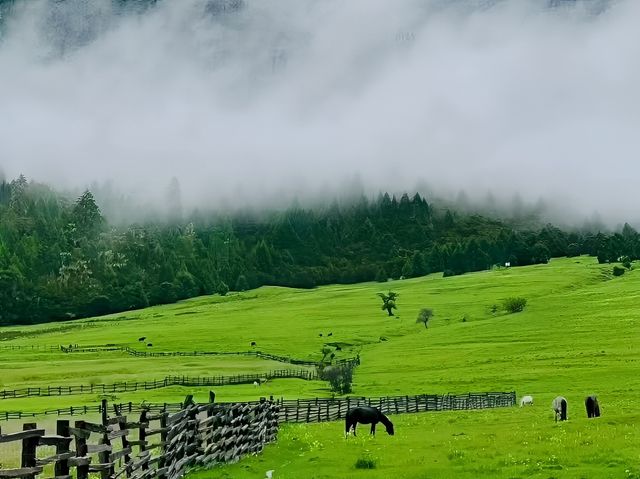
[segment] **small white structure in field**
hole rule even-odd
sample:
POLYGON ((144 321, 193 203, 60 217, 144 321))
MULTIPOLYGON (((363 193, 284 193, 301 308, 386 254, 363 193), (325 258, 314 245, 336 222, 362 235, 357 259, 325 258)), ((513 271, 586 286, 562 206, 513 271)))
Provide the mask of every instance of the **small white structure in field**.
POLYGON ((509 268, 511 266, 510 262, 505 262, 505 267, 509 268))
POLYGON ((525 395, 527 396, 523 396, 520 401, 520 407, 522 407, 525 405, 533 405, 533 397, 530 395, 525 395))
POLYGON ((260 383, 256 381, 254 381, 253 384, 254 387, 256 387, 260 386, 260 383))

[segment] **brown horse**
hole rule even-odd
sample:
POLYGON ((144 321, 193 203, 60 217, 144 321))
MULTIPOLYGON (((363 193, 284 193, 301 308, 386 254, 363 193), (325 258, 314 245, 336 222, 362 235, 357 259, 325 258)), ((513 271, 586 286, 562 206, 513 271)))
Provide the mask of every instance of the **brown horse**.
POLYGON ((356 427, 357 423, 366 424, 371 424, 370 434, 375 435, 375 429, 378 422, 385 424, 386 432, 390 435, 394 435, 394 427, 392 422, 382 413, 376 407, 364 406, 359 406, 361 407, 350 408, 346 415, 346 434, 348 435, 350 429, 353 429, 353 435, 356 436, 356 427))

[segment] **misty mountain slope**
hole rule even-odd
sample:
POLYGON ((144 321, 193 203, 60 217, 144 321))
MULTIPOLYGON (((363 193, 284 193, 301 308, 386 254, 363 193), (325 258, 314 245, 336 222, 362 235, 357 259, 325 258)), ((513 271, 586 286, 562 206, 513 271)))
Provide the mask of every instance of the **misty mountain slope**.
POLYGON ((474 200, 489 192, 507 201, 518 191, 528 203, 542 197, 566 214, 589 215, 597 211, 611 224, 639 219, 621 178, 637 175, 639 74, 638 4, 635 0, 606 1, 358 0, 353 2, 292 0, 274 2, 223 0, 140 1, 84 0, 10 2, 2 1, 0 67, 2 74, 0 132, 0 167, 10 179, 22 174, 72 189, 110 181, 117 189, 148 204, 159 203, 172 177, 180 180, 186 210, 226 201, 251 205, 287 201, 295 196, 326 197, 341 193, 357 178, 367 195, 381 191, 416 191, 448 194, 463 190, 474 200))
POLYGON ((265 285, 311 288, 319 284, 346 283, 416 277, 437 271, 449 276, 488 269, 496 265, 520 266, 546 262, 552 257, 590 254, 603 263, 620 261, 627 264, 640 256, 640 234, 628 225, 615 234, 568 232, 550 225, 534 229, 517 229, 508 222, 438 208, 417 194, 390 197, 386 193, 373 202, 363 197, 360 201, 313 208, 292 207, 286 210, 224 215, 195 215, 187 221, 177 216, 169 221, 116 227, 108 224, 89 190, 72 202, 43 185, 29 182, 22 176, 12 182, 0 182, 0 324, 26 324, 104 314, 166 303, 205 294, 244 291, 265 285))

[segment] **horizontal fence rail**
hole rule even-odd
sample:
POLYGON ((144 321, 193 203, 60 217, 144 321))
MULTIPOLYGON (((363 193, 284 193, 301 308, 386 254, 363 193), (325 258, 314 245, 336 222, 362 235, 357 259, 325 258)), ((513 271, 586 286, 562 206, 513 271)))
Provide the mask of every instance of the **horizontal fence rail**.
POLYGON ((258 383, 262 381, 280 378, 294 378, 306 380, 318 380, 319 376, 316 370, 294 369, 284 369, 255 374, 224 375, 205 377, 169 376, 159 380, 147 381, 129 381, 106 384, 30 387, 11 390, 0 390, 0 400, 18 398, 45 396, 60 396, 98 393, 102 394, 132 392, 143 390, 151 390, 175 386, 199 387, 206 386, 217 386, 258 383))
MULTIPOLYGON (((103 346, 69 346, 71 347, 60 346, 61 351, 67 353, 83 353, 113 351, 120 351, 136 357, 173 357, 180 356, 184 357, 201 356, 232 356, 237 355, 257 357, 262 359, 269 360, 297 365, 314 366, 322 364, 322 361, 312 361, 299 359, 267 353, 257 350, 232 352, 216 351, 173 351, 165 352, 145 351, 137 350, 128 346, 107 345, 103 346)), ((333 361, 334 365, 356 361, 358 358, 346 358, 333 361)))
POLYGON ((24 351, 59 351, 61 346, 57 346, 49 345, 50 346, 43 345, 39 345, 33 344, 35 345, 0 345, 0 351, 17 351, 15 350, 24 351))
MULTIPOLYGON (((296 400, 276 400, 279 407, 279 422, 322 422, 343 419, 349 408, 364 405, 378 407, 384 414, 399 414, 438 411, 508 407, 516 405, 516 392, 481 392, 456 395, 433 395, 425 394, 410 396, 371 397, 325 398, 304 399, 296 400)), ((0 411, 0 421, 17 420, 30 417, 47 416, 75 416, 102 413, 101 404, 91 406, 74 406, 37 412, 0 411)), ((184 403, 148 403, 138 404, 130 402, 113 405, 121 411, 128 414, 141 412, 145 410, 154 412, 163 411, 172 412, 179 411, 184 407, 184 403)), ((242 404, 254 405, 256 402, 246 402, 242 404)), ((229 403, 217 403, 223 405, 229 403)))
POLYGON ((426 394, 411 396, 395 396, 370 398, 364 397, 353 397, 333 399, 329 398, 323 398, 296 400, 282 400, 278 401, 280 408, 280 422, 318 422, 333 421, 344 418, 350 408, 360 406, 370 406, 377 407, 383 414, 398 414, 454 410, 486 409, 492 408, 516 406, 516 392, 481 392, 456 395, 451 394, 441 395, 434 395, 426 394))
MULTIPOLYGON (((244 356, 255 357, 268 360, 296 365, 315 367, 326 363, 323 361, 313 361, 294 358, 287 356, 278 355, 267 353, 257 350, 231 352, 219 351, 168 351, 160 352, 139 350, 126 346, 115 344, 108 345, 87 346, 73 345, 46 346, 40 345, 0 345, 0 350, 17 351, 60 351, 64 353, 87 353, 110 352, 123 352, 135 357, 186 357, 209 356, 244 356)), ((333 364, 345 364, 359 361, 358 357, 335 359, 330 362, 333 364)))
POLYGON ((246 403, 214 404, 214 395, 210 392, 210 403, 197 406, 188 395, 181 409, 176 412, 143 410, 138 417, 130 418, 116 405, 110 415, 106 399, 101 403, 101 422, 75 421, 72 428, 69 420, 57 420, 55 433, 49 434, 35 423, 23 424, 22 431, 3 435, 0 429, 0 447, 7 443, 21 443, 21 449, 9 449, 15 457, 3 457, 0 466, 0 478, 33 479, 39 476, 69 479, 87 479, 98 473, 101 479, 178 479, 191 467, 233 462, 248 454, 260 452, 266 444, 275 440, 278 432, 278 405, 263 398, 258 402, 246 403), (2 464, 20 465, 20 468, 8 469, 2 464), (38 453, 41 447, 45 457, 38 453), (56 448, 52 456, 51 446, 56 448))

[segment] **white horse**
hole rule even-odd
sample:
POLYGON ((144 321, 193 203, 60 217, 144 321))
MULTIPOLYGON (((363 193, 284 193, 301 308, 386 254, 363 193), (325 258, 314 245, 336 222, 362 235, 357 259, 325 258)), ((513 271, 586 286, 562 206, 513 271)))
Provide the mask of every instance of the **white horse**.
POLYGON ((567 420, 567 399, 561 396, 557 396, 552 403, 552 408, 555 414, 555 421, 557 422, 559 417, 561 422, 567 420))
POLYGON ((520 401, 520 407, 522 407, 525 405, 533 405, 533 397, 530 395, 525 395, 527 396, 523 396, 520 401))

